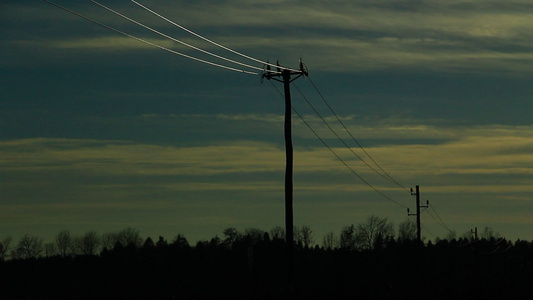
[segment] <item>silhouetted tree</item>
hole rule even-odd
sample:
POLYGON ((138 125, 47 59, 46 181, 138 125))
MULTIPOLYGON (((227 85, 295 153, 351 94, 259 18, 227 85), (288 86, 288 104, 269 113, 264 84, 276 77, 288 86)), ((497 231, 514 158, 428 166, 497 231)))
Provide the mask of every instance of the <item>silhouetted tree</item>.
POLYGON ((221 239, 217 236, 216 236, 212 238, 211 239, 209 242, 209 247, 214 248, 216 248, 220 246, 222 242, 221 239))
POLYGON ((74 243, 70 233, 70 231, 64 230, 58 233, 55 237, 55 242, 57 251, 60 256, 64 257, 68 255, 73 252, 74 252, 74 243))
POLYGON ((343 227, 341 231, 339 242, 339 244, 340 248, 354 250, 356 246, 355 233, 355 228, 353 224, 352 225, 343 227))
POLYGON ((314 240, 311 228, 309 226, 305 225, 303 225, 300 229, 299 231, 302 245, 304 246, 302 247, 309 248, 313 243, 314 245, 314 240))
POLYGON ((270 231, 270 236, 272 240, 284 240, 285 238, 285 229, 280 226, 274 226, 270 231))
POLYGON ((8 238, 4 238, 0 243, 0 262, 4 261, 6 259, 10 249, 10 245, 12 241, 12 238, 10 237, 6 237, 8 238))
POLYGON ((263 237, 263 241, 265 242, 269 242, 271 241, 270 236, 268 232, 264 232, 263 237))
POLYGON ((399 224, 398 231, 398 240, 401 241, 409 241, 416 240, 417 238, 417 230, 415 221, 410 219, 407 219, 399 224))
POLYGON ((224 237, 224 243, 229 246, 232 246, 241 236, 241 235, 237 230, 236 228, 230 227, 223 230, 224 237))
POLYGON ((179 248, 187 248, 189 247, 189 243, 183 234, 178 234, 172 243, 173 246, 179 248))
POLYGON ((156 247, 160 248, 164 248, 164 247, 168 246, 168 242, 163 238, 165 237, 159 236, 159 238, 156 244, 156 247))
POLYGON ((299 227, 295 226, 293 226, 293 239, 294 243, 300 247, 304 246, 303 245, 303 242, 301 232, 299 227))
POLYGON ((324 235, 322 244, 324 248, 324 249, 328 249, 331 250, 335 248, 337 244, 337 241, 335 240, 335 236, 333 232, 329 232, 324 235))
POLYGON ((485 227, 483 231, 481 232, 480 237, 482 239, 488 240, 501 238, 500 237, 500 234, 494 231, 495 230, 491 227, 485 227))
POLYGON ((120 244, 119 240, 119 236, 118 233, 113 232, 103 233, 101 240, 101 244, 102 248, 109 250, 113 249, 117 244, 120 244))
POLYGON ((143 244, 142 248, 151 248, 155 247, 155 245, 153 241, 150 237, 148 237, 143 244))
POLYGON ((394 236, 394 225, 386 218, 382 218, 375 216, 369 216, 366 223, 361 223, 357 226, 355 235, 356 237, 357 247, 364 250, 378 249, 383 245, 386 240, 394 236))
POLYGON ((263 239, 263 235, 265 231, 262 230, 257 228, 249 228, 245 230, 245 232, 243 238, 255 244, 263 239))
POLYGON ((45 257, 51 257, 59 254, 58 253, 55 243, 45 243, 44 246, 44 252, 45 257))
POLYGON ((87 232, 79 238, 77 240, 77 247, 80 253, 84 255, 95 255, 98 253, 100 242, 100 240, 96 232, 92 231, 88 231, 90 232, 87 232))
POLYGON ((23 259, 38 258, 43 251, 43 242, 41 238, 32 235, 26 234, 19 241, 16 247, 12 252, 11 257, 18 259, 23 259))
POLYGON ((139 230, 129 227, 127 228, 122 230, 118 233, 118 241, 122 246, 127 247, 133 247, 138 248, 141 246, 142 242, 142 238, 141 238, 139 230))

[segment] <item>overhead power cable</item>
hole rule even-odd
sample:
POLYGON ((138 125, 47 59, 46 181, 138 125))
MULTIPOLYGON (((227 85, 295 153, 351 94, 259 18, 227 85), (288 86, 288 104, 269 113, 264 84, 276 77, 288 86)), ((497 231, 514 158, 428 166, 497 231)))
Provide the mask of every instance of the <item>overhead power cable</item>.
MULTIPOLYGON (((356 176, 364 183, 368 186, 373 190, 384 198, 404 208, 408 208, 408 207, 393 199, 382 192, 356 172, 353 168, 329 146, 318 134, 303 117, 292 105, 291 107, 294 112, 303 122, 315 136, 336 158, 356 176)), ((270 81, 271 84, 282 98, 284 97, 277 87, 270 81)))
POLYGON ((198 58, 176 51, 140 38, 127 33, 107 25, 89 18, 81 14, 60 5, 47 0, 43 0, 43 1, 67 12, 77 16, 99 26, 136 40, 149 45, 166 51, 177 55, 206 64, 217 67, 237 72, 253 75, 259 75, 259 73, 253 72, 248 71, 227 66, 219 64, 198 58))
POLYGON ((351 132, 345 125, 332 108, 323 95, 314 83, 309 76, 306 76, 312 85, 323 101, 332 113, 336 118, 339 123, 341 124, 345 131, 349 134, 352 139, 359 147, 368 157, 383 173, 388 179, 390 181, 407 191, 409 191, 406 187, 401 184, 396 180, 377 163, 372 157, 365 149, 357 139, 353 136, 351 132))
POLYGON ((227 58, 205 50, 194 46, 175 38, 163 33, 148 26, 127 16, 100 3, 93 0, 89 0, 93 3, 109 11, 114 14, 131 22, 153 32, 159 35, 176 42, 193 49, 199 51, 203 53, 217 58, 223 60, 239 65, 249 68, 261 71, 264 69, 262 68, 250 65, 237 61, 227 58))
POLYGON ((325 119, 317 110, 314 106, 302 92, 295 83, 292 83, 294 87, 295 87, 302 97, 312 109, 315 113, 322 121, 328 128, 342 143, 347 149, 368 167, 377 174, 385 179, 390 181, 390 178, 381 173, 374 168, 369 164, 350 147, 339 135, 330 125, 325 119))
MULTIPOLYGON (((194 32, 179 24, 178 24, 145 6, 134 0, 130 0, 134 3, 149 12, 171 24, 199 38, 216 46, 228 51, 232 53, 253 61, 269 66, 278 68, 284 70, 288 70, 296 72, 299 72, 300 70, 293 69, 277 65, 257 59, 239 52, 227 47, 213 41, 201 35, 194 32)), ((274 71, 270 72, 278 73, 274 71)))
MULTIPOLYGON (((436 220, 439 225, 445 229, 450 232, 452 232, 452 231, 446 224, 439 215, 435 209, 433 205, 429 207, 433 212, 438 220, 436 220)), ((431 212, 429 212, 430 214, 431 216, 431 212)))
POLYGON ((430 235, 435 239, 436 238, 435 235, 432 234, 431 231, 428 230, 427 227, 426 227, 422 224, 421 223, 421 227, 430 235))
POLYGON ((428 209, 426 209, 422 212, 427 212, 429 215, 436 223, 438 225, 444 229, 448 232, 453 232, 447 225, 435 217, 435 215, 428 209))

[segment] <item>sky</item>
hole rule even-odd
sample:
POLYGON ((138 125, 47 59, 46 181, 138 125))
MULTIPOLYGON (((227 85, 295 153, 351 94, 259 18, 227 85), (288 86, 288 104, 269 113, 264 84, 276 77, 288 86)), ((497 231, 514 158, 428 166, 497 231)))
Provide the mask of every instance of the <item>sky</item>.
MULTIPOLYGON (((408 189, 419 184, 423 205, 428 199, 430 207, 421 213, 424 238, 431 240, 446 237, 450 230, 462 235, 477 227, 480 232, 487 226, 508 239, 533 240, 533 123, 531 118, 533 87, 533 3, 528 0, 416 0, 345 0, 323 1, 295 0, 159 1, 140 0, 142 4, 198 34, 260 61, 280 62, 284 67, 299 68, 300 57, 310 72, 292 83, 294 163, 294 226, 310 226, 318 243, 327 232, 339 233, 343 226, 364 222, 371 215, 386 217, 396 225, 409 219, 406 208, 415 211, 415 200, 408 189), (399 184, 385 180, 379 166, 399 184)), ((284 185, 285 151, 283 132, 284 100, 282 83, 210 65, 163 50, 102 27, 42 1, 3 0, 0 6, 0 236, 17 238, 28 232, 50 241, 62 229, 78 234, 93 230, 101 234, 134 226, 145 237, 173 239, 180 232, 192 242, 222 235, 224 227, 268 229, 284 225, 284 185)), ((94 20, 168 49, 234 68, 262 72, 210 56, 167 39, 87 1, 56 0, 58 4, 94 20)), ((100 3, 169 36, 224 57, 263 69, 263 64, 232 53, 196 37, 127 0, 104 1, 100 3)))

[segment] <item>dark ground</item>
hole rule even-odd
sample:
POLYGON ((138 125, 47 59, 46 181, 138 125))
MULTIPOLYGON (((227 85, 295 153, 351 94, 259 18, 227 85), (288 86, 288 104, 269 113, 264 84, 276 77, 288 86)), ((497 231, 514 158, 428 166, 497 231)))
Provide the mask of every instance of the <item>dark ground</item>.
POLYGON ((379 250, 365 251, 295 247, 294 284, 288 285, 284 242, 280 240, 247 241, 242 239, 229 246, 222 243, 202 242, 193 247, 185 245, 144 246, 140 248, 118 246, 111 250, 105 250, 98 256, 53 257, 0 262, 0 299, 7 299, 533 299, 533 243, 519 241, 512 243, 506 241, 486 240, 476 241, 462 240, 444 241, 418 249, 413 242, 398 243, 392 240, 379 250))

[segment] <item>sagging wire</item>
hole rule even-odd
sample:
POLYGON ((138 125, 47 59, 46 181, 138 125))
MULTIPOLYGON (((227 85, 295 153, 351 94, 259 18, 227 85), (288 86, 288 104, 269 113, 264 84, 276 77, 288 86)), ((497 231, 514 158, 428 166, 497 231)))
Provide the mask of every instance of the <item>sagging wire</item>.
POLYGON ((261 71, 263 70, 262 68, 250 65, 237 61, 221 56, 203 49, 196 47, 192 45, 170 36, 152 28, 123 14, 104 5, 94 0, 89 0, 93 3, 109 11, 114 14, 131 22, 153 32, 157 34, 173 41, 181 44, 185 46, 201 52, 203 53, 217 58, 223 60, 239 65, 249 68, 261 71))
MULTIPOLYGON (((339 135, 331 126, 325 119, 317 110, 314 106, 302 92, 295 83, 292 83, 294 87, 295 87, 302 97, 312 109, 315 113, 322 121, 328 128, 342 143, 348 150, 361 161, 369 168, 377 174, 383 178, 389 181, 390 181, 390 177, 387 176, 381 173, 370 165, 349 146, 339 135)), ((339 119, 338 116, 337 119, 339 119)))
MULTIPOLYGON (((288 70, 292 71, 299 72, 300 70, 293 69, 277 65, 257 59, 239 52, 215 42, 201 35, 194 32, 179 24, 178 24, 156 12, 142 4, 134 0, 130 0, 135 4, 158 17, 175 26, 203 40, 214 45, 232 53, 253 61, 269 66, 278 68, 282 70, 288 70)), ((278 73, 280 72, 272 71, 272 73, 278 73)))
POLYGON ((223 65, 212 62, 188 55, 165 47, 148 41, 112 27, 92 19, 72 10, 55 3, 48 0, 42 0, 45 2, 56 7, 74 15, 92 23, 125 36, 134 39, 138 41, 160 49, 192 60, 213 66, 237 72, 246 74, 255 75, 261 75, 256 72, 252 72, 223 65))
MULTIPOLYGON (((334 156, 357 177, 364 183, 381 196, 391 202, 404 208, 408 208, 408 207, 393 199, 382 192, 376 188, 376 187, 366 180, 351 167, 350 167, 348 163, 333 150, 318 134, 310 125, 298 111, 292 106, 291 107, 293 111, 302 121, 309 129, 315 136, 334 156)), ((281 97, 284 98, 283 94, 279 90, 271 81, 269 81, 281 97)))
POLYGON ((383 173, 388 179, 388 180, 402 188, 406 191, 408 191, 408 189, 396 180, 376 162, 373 158, 365 149, 357 139, 353 135, 351 132, 338 116, 320 91, 312 80, 308 75, 307 77, 311 84, 319 95, 320 97, 344 129, 350 136, 352 139, 359 147, 368 157, 383 173))

